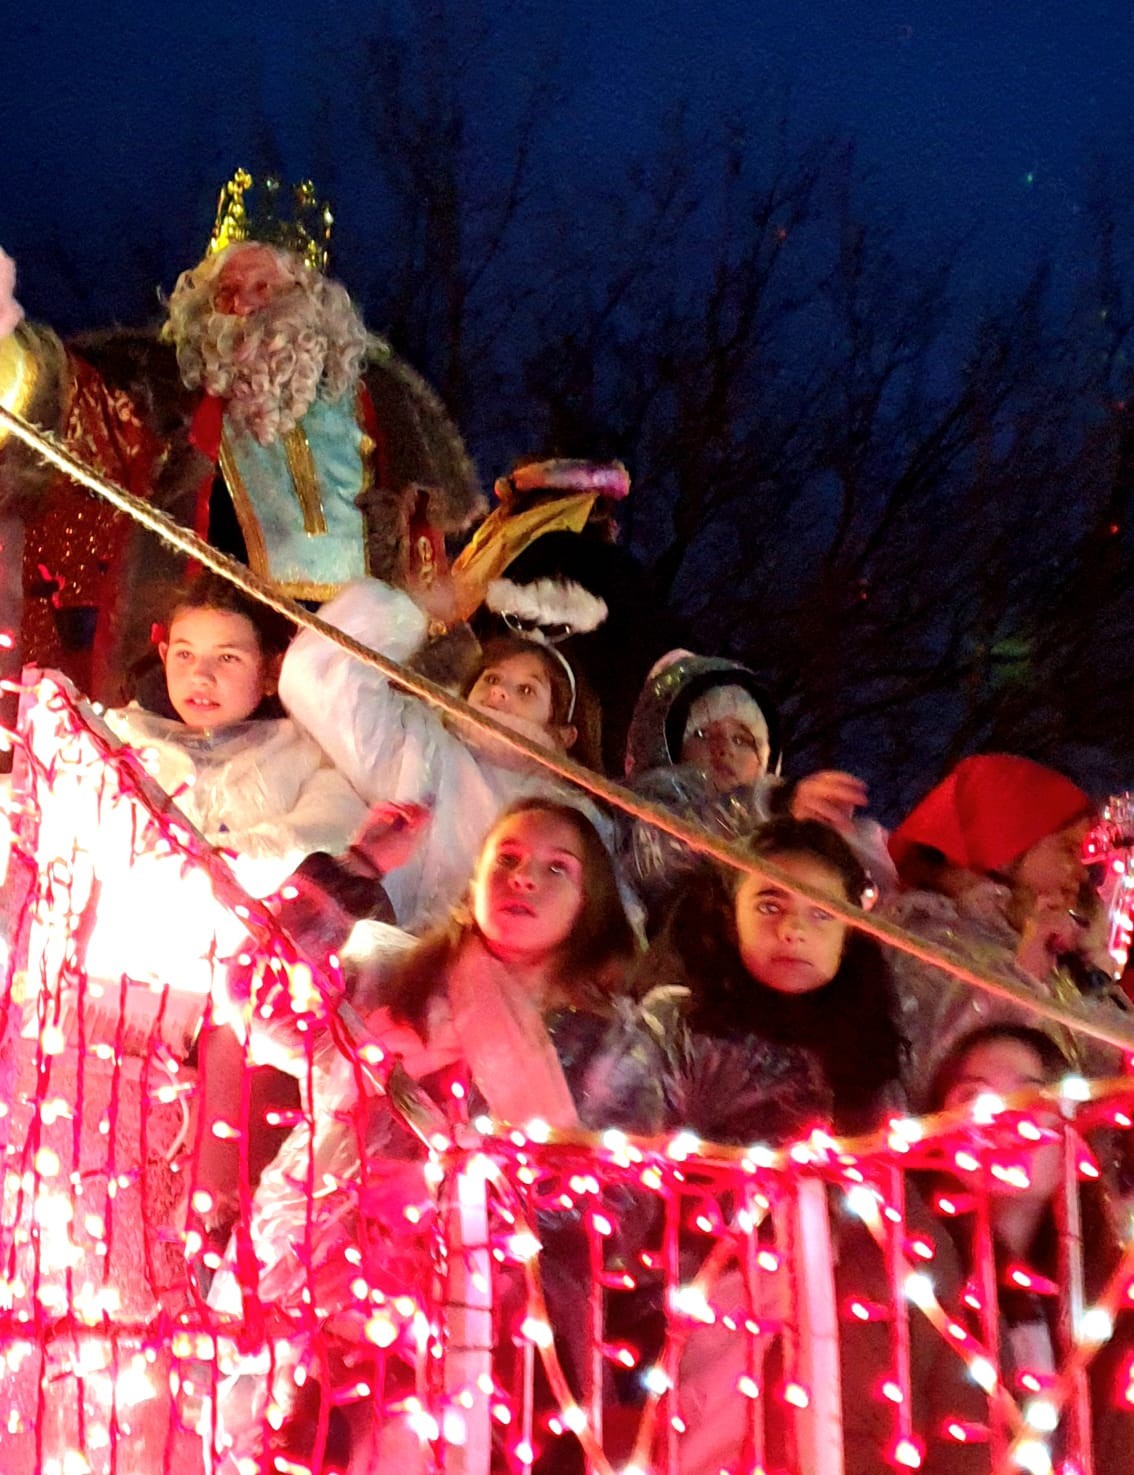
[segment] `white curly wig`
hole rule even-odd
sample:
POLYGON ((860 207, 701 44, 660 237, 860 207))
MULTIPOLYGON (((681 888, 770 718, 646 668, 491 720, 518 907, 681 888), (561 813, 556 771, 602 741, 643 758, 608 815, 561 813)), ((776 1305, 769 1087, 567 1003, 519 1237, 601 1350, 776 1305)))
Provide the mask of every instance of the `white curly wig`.
POLYGON ((168 302, 169 324, 182 377, 188 388, 200 388, 226 401, 227 414, 235 428, 246 430, 266 446, 298 424, 318 395, 333 401, 352 391, 359 381, 366 340, 365 328, 344 287, 307 267, 300 257, 286 250, 240 241, 181 274, 168 302), (270 250, 281 270, 284 283, 265 305, 245 317, 218 312, 214 306, 219 277, 226 260, 250 247, 270 250))

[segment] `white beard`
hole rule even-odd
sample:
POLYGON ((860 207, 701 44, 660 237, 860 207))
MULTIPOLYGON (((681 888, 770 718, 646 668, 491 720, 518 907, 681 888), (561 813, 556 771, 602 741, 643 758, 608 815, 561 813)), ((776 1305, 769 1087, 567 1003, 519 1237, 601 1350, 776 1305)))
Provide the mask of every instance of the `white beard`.
POLYGON ((201 365, 198 373, 186 376, 191 387, 200 387, 226 402, 227 415, 235 430, 247 432, 267 446, 298 424, 317 396, 327 351, 327 339, 318 331, 319 306, 301 293, 287 292, 247 318, 213 312, 193 326, 197 330, 187 339, 178 340, 179 360, 187 350, 190 361, 201 365))

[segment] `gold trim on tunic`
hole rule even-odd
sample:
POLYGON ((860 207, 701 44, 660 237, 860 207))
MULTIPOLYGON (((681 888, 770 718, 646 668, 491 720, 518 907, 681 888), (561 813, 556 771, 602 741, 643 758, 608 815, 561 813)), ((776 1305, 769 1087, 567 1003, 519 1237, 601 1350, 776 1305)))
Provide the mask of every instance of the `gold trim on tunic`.
POLYGON ((344 586, 342 583, 289 582, 272 581, 277 591, 293 599, 314 601, 324 603, 337 595, 344 586))
POLYGON ((318 536, 327 534, 327 524, 321 496, 315 462, 308 439, 302 426, 297 424, 282 437, 283 449, 303 516, 304 531, 309 536, 318 536))
POLYGON ((222 433, 218 459, 222 474, 229 490, 245 542, 250 568, 261 577, 270 578, 271 574, 266 545, 260 525, 227 438, 227 433, 222 433))

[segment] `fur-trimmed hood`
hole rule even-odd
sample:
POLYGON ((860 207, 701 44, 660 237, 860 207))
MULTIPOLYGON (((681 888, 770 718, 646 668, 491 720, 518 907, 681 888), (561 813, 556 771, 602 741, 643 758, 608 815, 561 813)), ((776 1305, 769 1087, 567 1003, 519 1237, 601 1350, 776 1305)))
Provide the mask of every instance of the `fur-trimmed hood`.
POLYGON ((780 714, 770 694, 747 667, 723 657, 704 657, 682 652, 673 660, 655 667, 638 697, 629 731, 626 756, 626 776, 640 775, 647 770, 679 763, 684 730, 692 704, 714 686, 741 686, 756 701, 767 722, 770 750, 768 772, 778 771, 782 752, 780 714))

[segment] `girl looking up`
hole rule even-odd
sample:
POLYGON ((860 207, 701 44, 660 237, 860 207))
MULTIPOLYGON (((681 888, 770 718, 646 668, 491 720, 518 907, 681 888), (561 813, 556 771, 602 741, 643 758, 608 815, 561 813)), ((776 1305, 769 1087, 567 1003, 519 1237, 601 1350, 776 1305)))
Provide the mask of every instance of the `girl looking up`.
MULTIPOLYGON (((482 1112, 519 1123, 538 1117, 557 1127, 613 1125, 620 1114, 601 1058, 615 1015, 614 998, 633 953, 634 937, 620 900, 611 862, 592 824, 578 809, 553 801, 528 798, 509 808, 492 825, 464 897, 447 922, 392 963, 357 980, 352 997, 374 1040, 399 1063, 420 1106, 451 1123, 482 1112)), ((408 1320, 385 1369, 385 1396, 349 1395, 345 1386, 382 1389, 381 1379, 360 1375, 377 1350, 364 1333, 372 1311, 362 1280, 392 1296, 421 1294, 428 1281, 433 1232, 419 1146, 395 1117, 386 1098, 360 1093, 361 1076, 325 1045, 316 1050, 313 1134, 300 1127, 264 1176, 256 1195, 250 1232, 260 1265, 259 1300, 298 1313, 309 1290, 330 1314, 322 1365, 341 1372, 344 1387, 330 1390, 337 1409, 331 1426, 340 1448, 370 1437, 373 1410, 412 1393, 412 1370, 396 1363, 410 1336, 408 1320), (308 1165, 319 1184, 336 1183, 335 1191, 307 1198, 308 1165)), ((301 1396, 290 1379, 304 1348, 299 1343, 278 1347, 271 1394, 291 1415, 276 1435, 262 1422, 269 1389, 252 1375, 236 1376, 222 1395, 221 1412, 232 1460, 269 1453, 310 1462, 315 1428, 310 1402, 321 1391, 309 1384, 301 1396)), ((422 1461, 417 1436, 392 1414, 378 1433, 382 1468, 413 1470, 422 1461)), ((214 1293, 223 1309, 239 1312, 241 1290, 232 1279, 220 1278, 214 1293)), ((291 1068, 306 1076, 307 1053, 296 1052, 291 1068)))

